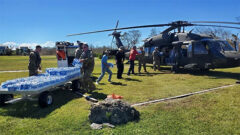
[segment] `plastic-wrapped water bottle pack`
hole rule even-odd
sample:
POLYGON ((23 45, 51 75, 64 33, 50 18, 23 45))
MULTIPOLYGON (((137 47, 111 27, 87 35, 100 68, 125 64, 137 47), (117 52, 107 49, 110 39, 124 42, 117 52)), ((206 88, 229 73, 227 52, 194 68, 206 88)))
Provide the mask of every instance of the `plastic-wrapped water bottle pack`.
POLYGON ((82 63, 77 59, 75 58, 72 63, 73 66, 76 67, 82 67, 82 63))
POLYGON ((50 86, 52 86, 57 84, 66 82, 73 78, 80 77, 80 66, 78 67, 70 67, 52 68, 48 68, 46 69, 46 73, 35 76, 28 77, 15 79, 13 80, 9 80, 1 84, 0 89, 4 89, 10 91, 20 91, 33 90, 37 90, 50 86))
POLYGON ((107 63, 109 67, 110 66, 112 69, 114 66, 114 64, 112 63, 107 63))

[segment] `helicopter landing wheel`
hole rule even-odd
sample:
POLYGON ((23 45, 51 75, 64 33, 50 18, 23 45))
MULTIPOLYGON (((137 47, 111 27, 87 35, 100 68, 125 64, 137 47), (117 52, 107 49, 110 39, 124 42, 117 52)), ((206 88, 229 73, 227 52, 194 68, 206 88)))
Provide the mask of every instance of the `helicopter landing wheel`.
POLYGON ((200 69, 200 71, 205 72, 209 72, 210 69, 206 68, 202 68, 204 69, 200 69))
POLYGON ((174 73, 178 73, 179 71, 179 66, 177 65, 173 65, 171 69, 172 72, 174 73))

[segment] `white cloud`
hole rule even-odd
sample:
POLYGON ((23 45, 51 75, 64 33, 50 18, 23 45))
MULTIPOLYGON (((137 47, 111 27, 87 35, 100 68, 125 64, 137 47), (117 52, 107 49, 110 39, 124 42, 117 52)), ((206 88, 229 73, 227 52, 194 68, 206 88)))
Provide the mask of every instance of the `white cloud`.
POLYGON ((30 47, 28 48, 34 49, 37 44, 38 46, 38 43, 21 43, 17 46, 21 47, 24 46, 30 47))
POLYGON ((39 44, 43 47, 55 47, 55 42, 51 41, 48 41, 42 44, 39 44))
POLYGON ((1 44, 0 45, 7 46, 10 48, 15 50, 16 46, 17 48, 17 43, 15 42, 5 42, 1 44))
POLYGON ((14 48, 14 49, 20 46, 27 46, 32 49, 34 49, 36 45, 41 45, 43 47, 54 47, 55 46, 55 42, 53 41, 47 41, 44 43, 23 43, 9 42, 5 42, 0 45, 4 45, 14 48))
POLYGON ((12 46, 16 46, 18 44, 14 42, 6 42, 1 45, 12 46))

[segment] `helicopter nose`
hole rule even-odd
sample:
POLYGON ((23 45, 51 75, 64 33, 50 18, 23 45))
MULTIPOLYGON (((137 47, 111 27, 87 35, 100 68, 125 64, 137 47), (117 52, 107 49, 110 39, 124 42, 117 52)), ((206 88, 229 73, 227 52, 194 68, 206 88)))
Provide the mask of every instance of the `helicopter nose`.
POLYGON ((240 57, 227 57, 227 63, 231 65, 232 66, 240 66, 240 57))
POLYGON ((233 66, 240 66, 240 53, 236 52, 226 52, 222 55, 226 56, 224 57, 227 58, 227 63, 232 65, 233 66))
POLYGON ((234 60, 235 60, 237 64, 238 62, 238 66, 240 66, 240 58, 235 58, 234 60))

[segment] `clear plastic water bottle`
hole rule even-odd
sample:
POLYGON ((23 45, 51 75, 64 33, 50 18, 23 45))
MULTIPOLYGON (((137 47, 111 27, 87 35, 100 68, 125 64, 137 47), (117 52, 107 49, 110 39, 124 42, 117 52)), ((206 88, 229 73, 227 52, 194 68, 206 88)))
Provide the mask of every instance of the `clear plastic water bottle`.
POLYGON ((18 90, 18 87, 14 85, 10 85, 6 88, 8 88, 8 91, 14 91, 18 90))
POLYGON ((38 83, 36 82, 32 82, 31 84, 31 88, 34 90, 38 89, 38 83))
POLYGON ((60 70, 60 75, 63 76, 67 75, 67 71, 65 70, 61 71, 60 70))

